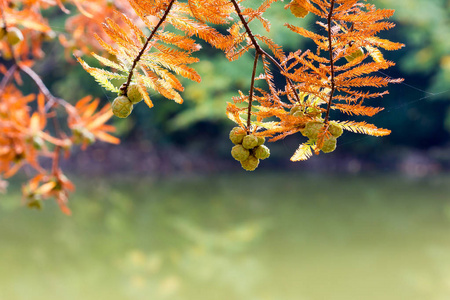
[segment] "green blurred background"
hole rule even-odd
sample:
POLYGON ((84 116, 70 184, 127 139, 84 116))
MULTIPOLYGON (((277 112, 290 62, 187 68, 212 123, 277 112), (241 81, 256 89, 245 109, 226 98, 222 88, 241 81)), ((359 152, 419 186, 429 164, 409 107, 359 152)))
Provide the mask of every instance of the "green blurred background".
MULTIPOLYGON (((390 95, 372 102, 387 109, 369 121, 393 131, 389 137, 377 138, 345 133, 334 153, 317 156, 304 163, 290 163, 289 158, 303 138, 297 135, 269 145, 273 155, 254 172, 245 172, 230 156, 231 143, 227 134, 234 125, 225 116, 225 106, 238 89, 248 90, 253 57, 246 55, 231 64, 220 54, 205 45, 196 68, 204 79, 201 84, 186 82, 185 104, 179 105, 153 95, 156 107, 150 110, 143 104, 137 106, 129 119, 114 121, 123 140, 120 146, 98 144, 84 152, 76 152, 72 160, 64 163, 64 168, 77 185, 77 191, 71 197, 72 218, 62 215, 53 201, 47 201, 43 211, 28 210, 20 205, 20 177, 11 183, 8 194, 0 194, 0 299, 17 300, 65 299, 248 300, 339 300, 343 299, 386 300, 450 300, 450 105, 450 0, 379 0, 376 5, 397 10, 392 20, 398 25, 382 37, 407 44, 401 51, 385 53, 387 58, 397 62, 397 66, 384 72, 390 76, 405 78, 405 84, 389 86, 390 95)), ((78 64, 65 62, 61 46, 50 44, 46 58, 36 69, 57 96, 74 101, 90 93, 110 102, 115 95, 105 93, 78 64)), ((287 17, 282 7, 287 3, 276 3, 267 15, 274 26, 269 36, 289 50, 308 47, 307 43, 283 28, 284 21, 301 24, 311 30, 318 29, 308 16, 304 21, 287 17)), ((52 23, 55 31, 62 31, 64 19, 56 11, 52 23)))

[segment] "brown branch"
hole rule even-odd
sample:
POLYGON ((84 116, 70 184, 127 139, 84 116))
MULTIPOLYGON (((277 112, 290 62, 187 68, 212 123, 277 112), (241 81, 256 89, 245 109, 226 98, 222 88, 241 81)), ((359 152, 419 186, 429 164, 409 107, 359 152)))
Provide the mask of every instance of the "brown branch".
POLYGON ((254 90, 255 82, 256 72, 258 61, 259 55, 260 55, 257 51, 255 54, 255 58, 253 67, 251 84, 250 91, 250 93, 248 103, 248 108, 247 127, 247 133, 250 134, 251 118, 252 105, 254 90))
POLYGON ((324 121, 325 124, 329 123, 328 122, 330 111, 334 93, 335 91, 335 79, 334 60, 333 56, 332 37, 332 32, 331 28, 332 18, 333 13, 335 4, 335 0, 331 0, 330 9, 327 20, 328 24, 328 39, 329 49, 328 49, 330 57, 331 79, 331 88, 326 114, 324 121))
POLYGON ((248 25, 247 21, 246 21, 238 4, 236 1, 237 0, 231 0, 231 1, 235 8, 237 14, 241 21, 244 26, 245 29, 251 40, 253 45, 258 53, 261 54, 262 54, 262 50, 258 43, 257 43, 256 39, 248 25))
POLYGON ((60 146, 56 146, 54 150, 54 155, 52 165, 52 174, 56 176, 58 174, 59 170, 60 154, 62 149, 60 146))
POLYGON ((4 88, 5 90, 6 86, 12 78, 14 73, 17 69, 18 68, 16 64, 12 65, 14 66, 11 66, 7 73, 5 75, 0 84, 0 94, 1 96, 4 92, 4 88))
POLYGON ((156 32, 163 23, 167 17, 175 1, 176 0, 171 0, 164 14, 147 39, 144 45, 137 56, 134 60, 127 79, 126 83, 121 86, 120 90, 125 94, 126 94, 128 87, 130 84, 133 74, 135 68, 145 51, 149 43, 153 38, 156 33, 156 32))
POLYGON ((63 99, 53 96, 46 86, 39 76, 39 75, 35 73, 32 69, 27 66, 19 64, 17 66, 33 80, 38 87, 39 89, 42 93, 49 101, 46 105, 46 111, 47 111, 56 103, 61 105, 68 110, 74 110, 75 108, 70 104, 63 99))
MULTIPOLYGON (((270 55, 265 51, 261 49, 263 55, 267 57, 280 71, 283 74, 285 71, 281 65, 281 64, 278 63, 275 58, 270 55)), ((292 81, 289 77, 285 76, 284 76, 286 79, 291 88, 298 103, 300 103, 300 99, 298 94, 292 81)))
MULTIPOLYGON (((237 14, 241 21, 254 47, 256 51, 256 58, 260 55, 266 56, 280 71, 282 75, 285 71, 281 65, 279 64, 275 58, 261 48, 243 15, 241 10, 236 0, 230 0, 234 6, 237 14)), ((298 94, 291 79, 284 75, 293 92, 296 99, 298 103, 300 103, 300 99, 298 94)), ((250 97, 252 97, 252 90, 250 93, 250 97)), ((254 80, 254 78, 252 78, 252 83, 254 80)))

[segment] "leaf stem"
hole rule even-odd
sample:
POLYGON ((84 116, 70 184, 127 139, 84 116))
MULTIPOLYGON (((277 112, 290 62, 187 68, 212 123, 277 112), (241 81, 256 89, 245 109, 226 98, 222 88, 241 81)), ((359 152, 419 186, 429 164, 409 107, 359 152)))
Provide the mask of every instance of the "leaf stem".
MULTIPOLYGON (((243 15, 241 10, 236 0, 230 0, 234 6, 235 10, 243 25, 254 47, 256 52, 255 57, 255 64, 253 69, 252 80, 252 85, 250 90, 249 105, 248 117, 247 124, 247 131, 249 131, 250 123, 251 101, 253 97, 254 84, 256 67, 258 56, 261 55, 266 56, 280 71, 283 74, 285 71, 281 65, 277 61, 275 58, 261 48, 243 15)), ((293 92, 294 95, 298 103, 300 103, 300 99, 298 94, 291 79, 284 75, 293 92)))
POLYGON ((248 101, 248 108, 247 127, 247 133, 250 134, 251 118, 252 103, 253 99, 254 90, 255 82, 256 72, 258 61, 259 55, 260 55, 257 51, 255 54, 255 58, 253 67, 251 84, 250 91, 250 93, 248 101))
POLYGON ((324 121, 325 124, 328 123, 329 116, 332 102, 334 93, 335 91, 335 80, 334 59, 333 55, 332 38, 332 32, 331 28, 332 18, 333 13, 335 4, 335 0, 331 0, 330 9, 327 19, 328 25, 328 43, 329 49, 328 49, 330 57, 331 87, 331 89, 327 107, 326 115, 324 121))
POLYGON ((149 43, 153 38, 156 33, 156 32, 163 23, 167 17, 175 1, 176 0, 171 0, 163 15, 147 39, 145 43, 135 59, 134 58, 133 64, 129 72, 129 74, 126 83, 121 86, 120 90, 125 94, 126 94, 127 90, 132 78, 134 70, 135 69, 137 64, 141 58, 145 51, 149 43))
POLYGON ((12 78, 14 73, 17 69, 17 65, 15 64, 12 66, 11 66, 0 83, 0 95, 2 95, 6 86, 12 78))
MULTIPOLYGON (((281 73, 285 72, 285 71, 281 65, 281 64, 278 63, 275 58, 270 55, 265 51, 262 48, 261 50, 263 55, 267 57, 280 71, 281 73)), ((289 77, 285 76, 286 79, 291 88, 294 95, 298 103, 300 103, 300 99, 298 94, 292 81, 289 77)))
POLYGON ((47 111, 56 103, 61 105, 67 110, 69 110, 74 111, 75 109, 72 105, 65 101, 64 99, 56 97, 52 94, 51 93, 39 76, 39 75, 35 73, 32 69, 27 66, 19 64, 17 64, 18 68, 28 75, 35 83, 44 96, 50 101, 45 105, 45 110, 47 111))

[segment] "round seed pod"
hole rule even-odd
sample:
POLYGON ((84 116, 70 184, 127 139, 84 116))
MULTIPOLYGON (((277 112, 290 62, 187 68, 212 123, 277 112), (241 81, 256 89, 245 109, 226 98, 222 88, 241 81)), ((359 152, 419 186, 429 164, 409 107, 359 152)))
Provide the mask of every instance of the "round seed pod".
POLYGON ((234 127, 231 131, 229 135, 230 140, 235 144, 241 144, 243 140, 243 139, 246 135, 246 132, 240 127, 234 127))
POLYGON ((241 164, 242 168, 248 171, 253 171, 258 167, 259 163, 259 159, 252 155, 250 155, 247 160, 241 161, 241 164))
POLYGON ((309 12, 300 4, 305 0, 293 0, 291 3, 290 7, 291 13, 295 16, 299 18, 304 18, 309 12))
POLYGON ((12 27, 7 29, 7 42, 11 45, 13 46, 17 44, 23 40, 24 38, 23 34, 22 33, 19 29, 15 27, 12 27))
POLYGON ((246 149, 241 145, 236 145, 232 148, 231 152, 231 156, 232 154, 233 158, 239 161, 243 161, 247 159, 250 155, 250 151, 247 149, 246 149))
POLYGON ((330 137, 324 141, 322 148, 321 147, 322 152, 327 153, 333 152, 336 149, 337 139, 335 136, 332 136, 330 137))
POLYGON ((350 62, 364 55, 364 50, 363 52, 362 48, 358 48, 357 50, 346 56, 345 55, 345 59, 349 62, 350 62))
POLYGON ((307 113, 311 115, 316 116, 320 115, 322 112, 319 108, 315 107, 308 107, 306 111, 307 113))
POLYGON ((269 157, 270 156, 270 152, 269 148, 263 145, 259 145, 261 146, 257 146, 253 151, 254 156, 259 159, 263 160, 269 157))
POLYGON ((329 132, 335 137, 337 138, 338 137, 342 135, 343 134, 343 130, 342 127, 339 126, 335 124, 330 124, 329 128, 329 132))
POLYGON ((290 110, 289 114, 293 115, 299 111, 303 110, 302 109, 300 106, 294 105, 296 106, 293 106, 290 110))
POLYGON ((125 96, 120 96, 115 98, 112 104, 112 110, 114 115, 120 118, 125 118, 129 116, 130 115, 133 108, 133 105, 129 99, 125 96))
POLYGON ((258 145, 258 138, 255 136, 251 134, 250 135, 246 135, 243 139, 242 144, 243 147, 247 149, 252 149, 258 145))
POLYGON ((263 145, 265 142, 265 137, 259 136, 257 136, 258 141, 257 146, 263 145))
POLYGON ((321 129, 322 129, 323 125, 321 122, 315 121, 310 122, 306 123, 305 128, 302 130, 301 131, 302 135, 311 139, 312 140, 313 140, 317 139, 321 129))
POLYGON ((138 103, 143 100, 141 93, 139 91, 138 85, 136 84, 130 84, 128 87, 127 92, 127 96, 130 101, 134 104, 138 103))
POLYGON ((298 117, 304 117, 305 116, 303 112, 304 111, 299 110, 297 111, 293 114, 293 116, 298 117))

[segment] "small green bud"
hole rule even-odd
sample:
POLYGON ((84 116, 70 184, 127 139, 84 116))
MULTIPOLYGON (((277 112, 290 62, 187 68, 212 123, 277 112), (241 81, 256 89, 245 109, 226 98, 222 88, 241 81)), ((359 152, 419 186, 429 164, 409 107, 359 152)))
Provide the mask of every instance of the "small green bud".
POLYGON ((95 138, 94 134, 87 129, 83 127, 76 127, 72 129, 73 135, 73 142, 76 144, 85 144, 90 145, 94 143, 96 139, 95 138))
POLYGON ((90 145, 94 143, 96 139, 93 133, 87 130, 84 130, 83 133, 83 142, 88 145, 90 145))
POLYGON ((343 133, 343 128, 338 125, 334 124, 330 124, 329 128, 329 132, 335 137, 338 137, 342 135, 343 133))
POLYGON ((241 161, 241 167, 248 171, 253 171, 258 167, 259 163, 259 159, 252 155, 250 155, 247 160, 241 161))
POLYGON ((44 145, 44 141, 41 137, 36 135, 37 136, 33 136, 32 141, 33 148, 37 150, 42 150, 42 149, 44 145))
POLYGON ((244 148, 248 149, 252 149, 258 145, 258 138, 255 136, 251 134, 250 135, 246 135, 243 139, 242 144, 244 148))
POLYGON ((120 118, 125 118, 129 116, 130 115, 133 108, 133 105, 129 99, 125 96, 119 96, 114 99, 114 100, 112 104, 112 110, 114 115, 120 118))
POLYGON ((250 153, 250 151, 246 149, 241 145, 236 145, 232 148, 231 153, 233 157, 233 158, 239 161, 243 161, 247 159, 249 157, 250 153))
POLYGON ((270 156, 270 152, 269 148, 263 145, 260 145, 255 148, 253 153, 256 158, 263 160, 269 157, 270 156))
POLYGON ((304 111, 299 110, 297 111, 293 114, 293 116, 298 117, 304 117, 305 116, 303 112, 304 111))
POLYGON ((345 59, 349 62, 350 62, 358 58, 363 56, 364 54, 364 50, 363 52, 362 48, 358 48, 357 50, 346 56, 345 55, 345 59))
POLYGON ((290 110, 289 114, 293 115, 298 112, 303 110, 302 109, 300 106, 297 105, 294 105, 290 110))
POLYGON ((13 46, 17 44, 23 40, 24 38, 23 34, 22 33, 19 29, 15 27, 12 27, 7 29, 7 42, 11 45, 13 46))
POLYGON ((308 107, 306 111, 308 114, 312 115, 317 116, 321 114, 321 110, 319 108, 315 107, 308 107))
POLYGON ((323 125, 321 122, 315 121, 311 121, 313 122, 308 122, 303 130, 301 130, 302 135, 312 140, 316 140, 317 139, 321 129, 322 129, 323 125))
POLYGON ((240 127, 234 127, 231 131, 229 135, 230 140, 235 144, 241 144, 243 140, 243 139, 246 135, 245 131, 240 127))
POLYGON ((326 139, 325 140, 321 149, 324 153, 328 153, 332 152, 336 149, 337 139, 335 136, 332 136, 326 139))
POLYGON ((133 104, 139 103, 143 99, 137 84, 130 84, 127 89, 127 96, 129 99, 133 104))
POLYGON ((257 146, 263 145, 265 142, 265 137, 259 136, 257 136, 258 141, 257 146))
POLYGON ((38 200, 32 200, 27 203, 28 208, 32 209, 36 209, 41 210, 42 208, 42 201, 38 200))

